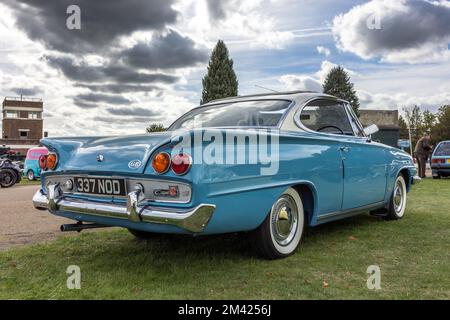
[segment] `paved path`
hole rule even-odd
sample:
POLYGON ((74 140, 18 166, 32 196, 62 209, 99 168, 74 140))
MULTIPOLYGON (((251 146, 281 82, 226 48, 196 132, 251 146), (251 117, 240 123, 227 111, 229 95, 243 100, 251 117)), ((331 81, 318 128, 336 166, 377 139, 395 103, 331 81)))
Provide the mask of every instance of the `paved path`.
POLYGON ((27 186, 16 186, 9 188, 0 188, 0 250, 4 250, 11 247, 45 241, 54 239, 62 234, 59 230, 60 225, 64 223, 72 223, 72 220, 54 216, 47 212, 34 209, 31 200, 39 186, 35 185, 27 186))

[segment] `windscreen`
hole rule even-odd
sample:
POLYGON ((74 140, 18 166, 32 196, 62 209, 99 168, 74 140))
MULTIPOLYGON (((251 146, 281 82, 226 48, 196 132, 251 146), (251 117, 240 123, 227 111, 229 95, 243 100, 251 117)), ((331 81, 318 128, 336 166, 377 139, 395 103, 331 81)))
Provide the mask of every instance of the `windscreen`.
POLYGON ((187 129, 191 129, 205 127, 277 127, 292 101, 284 100, 260 100, 258 101, 245 101, 233 102, 210 106, 200 107, 191 111, 173 123, 168 130, 187 129))

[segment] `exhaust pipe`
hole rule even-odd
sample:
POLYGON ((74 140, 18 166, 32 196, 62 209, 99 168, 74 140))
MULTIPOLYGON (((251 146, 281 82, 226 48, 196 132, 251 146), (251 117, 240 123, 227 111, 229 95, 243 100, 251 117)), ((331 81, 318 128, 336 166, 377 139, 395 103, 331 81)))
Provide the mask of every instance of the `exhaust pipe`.
POLYGON ((93 223, 91 224, 84 224, 81 222, 79 222, 75 224, 64 224, 60 226, 60 230, 63 232, 75 231, 80 232, 84 229, 88 229, 101 228, 111 227, 111 226, 100 224, 93 223))

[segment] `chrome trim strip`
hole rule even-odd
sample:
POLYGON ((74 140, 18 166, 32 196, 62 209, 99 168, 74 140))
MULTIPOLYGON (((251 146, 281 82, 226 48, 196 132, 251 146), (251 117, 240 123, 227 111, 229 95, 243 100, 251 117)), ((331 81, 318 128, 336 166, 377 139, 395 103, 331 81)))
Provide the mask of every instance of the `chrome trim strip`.
POLYGON ((322 215, 317 216, 317 221, 321 223, 338 217, 341 218, 348 217, 368 212, 369 211, 381 208, 385 206, 385 202, 381 201, 382 202, 379 202, 351 209, 345 211, 337 212, 333 212, 322 215))
POLYGON ((36 209, 48 209, 50 212, 65 211, 100 216, 124 219, 135 222, 145 222, 161 224, 173 225, 194 233, 198 233, 203 231, 209 222, 217 206, 209 204, 201 204, 191 209, 158 208, 149 206, 141 206, 142 190, 137 188, 128 194, 126 206, 118 204, 96 202, 77 199, 65 198, 58 184, 52 184, 48 186, 48 192, 46 196, 41 189, 37 191, 33 198, 33 204, 36 209))

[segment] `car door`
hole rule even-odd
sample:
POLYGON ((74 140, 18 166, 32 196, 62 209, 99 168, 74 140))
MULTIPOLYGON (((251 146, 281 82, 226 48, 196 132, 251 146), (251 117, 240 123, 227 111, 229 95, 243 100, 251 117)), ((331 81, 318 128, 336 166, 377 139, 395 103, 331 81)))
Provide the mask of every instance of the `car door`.
POLYGON ((384 201, 386 189, 387 171, 387 163, 386 159, 387 155, 385 149, 382 145, 373 142, 363 134, 361 125, 349 106, 345 104, 346 109, 354 132, 354 136, 347 136, 342 141, 341 150, 344 168, 344 185, 342 209, 344 211, 377 203, 384 201))

